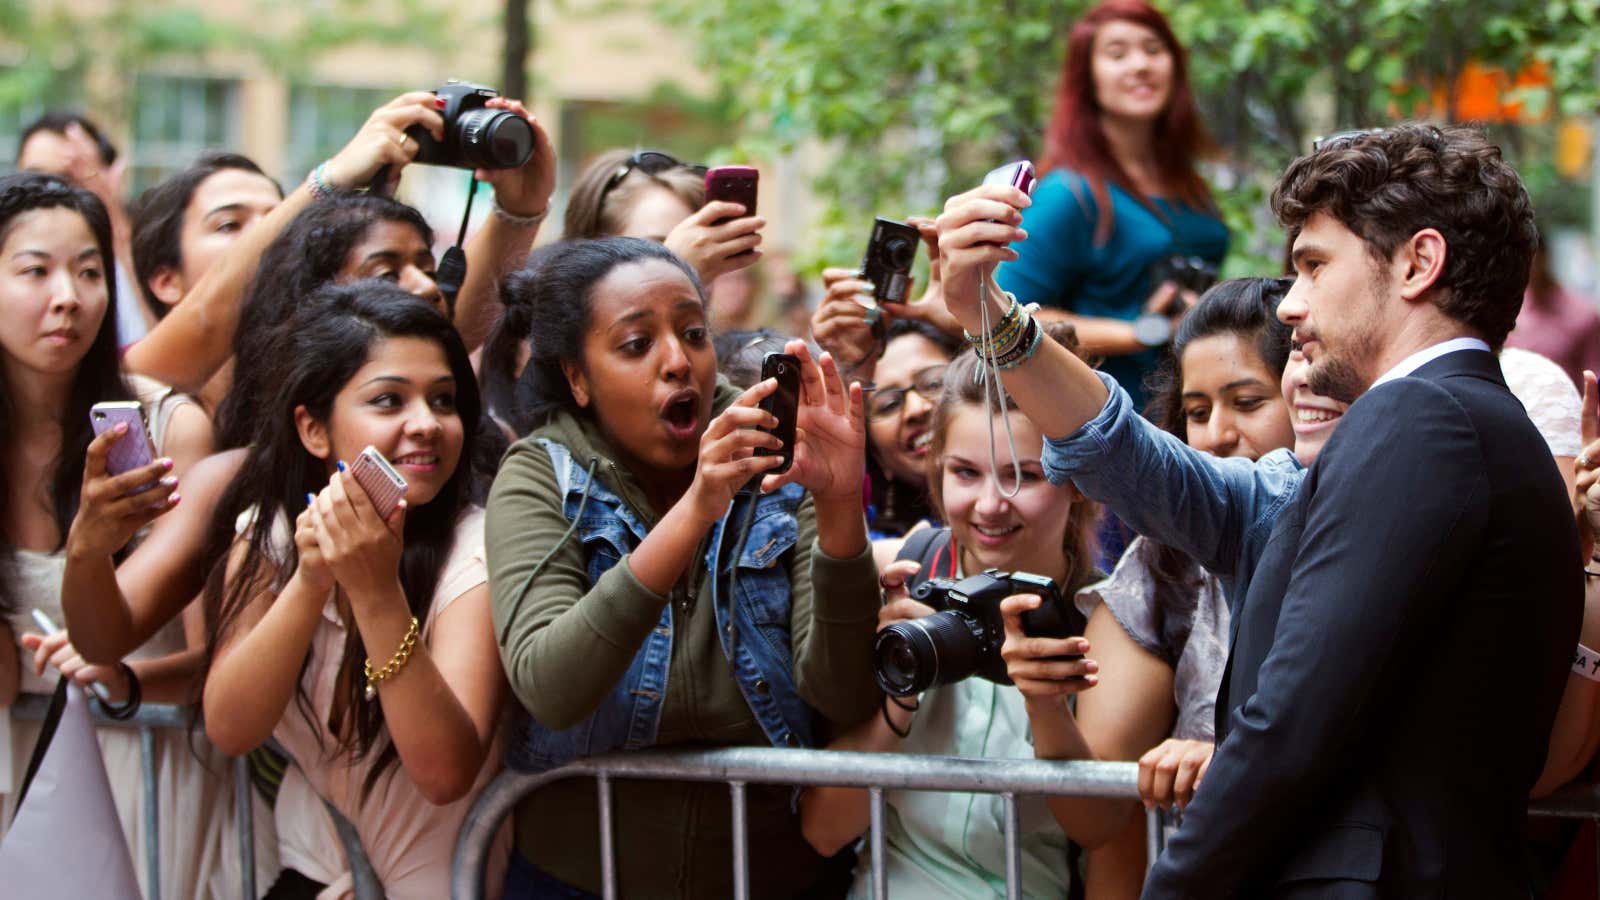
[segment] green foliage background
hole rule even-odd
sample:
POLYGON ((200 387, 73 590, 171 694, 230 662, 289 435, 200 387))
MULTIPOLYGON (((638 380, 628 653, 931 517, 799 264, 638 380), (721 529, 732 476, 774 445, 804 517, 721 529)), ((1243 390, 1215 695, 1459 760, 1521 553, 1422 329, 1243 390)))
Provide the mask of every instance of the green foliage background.
MULTIPOLYGON (((944 197, 968 187, 997 162, 1037 152, 1057 81, 1068 27, 1091 4, 1082 0, 846 0, 776 3, 761 0, 657 0, 665 18, 690 28, 707 68, 734 98, 747 125, 739 149, 764 158, 815 137, 836 151, 835 161, 814 186, 827 201, 823 226, 801 249, 804 261, 845 260, 856 254, 870 216, 933 212, 944 197)), ((1600 100, 1600 0, 1187 0, 1163 3, 1190 54, 1191 79, 1222 156, 1207 170, 1236 239, 1228 268, 1236 273, 1274 267, 1280 258, 1281 237, 1266 215, 1264 200, 1275 174, 1318 133, 1390 122, 1423 99, 1425 85, 1453 85, 1469 60, 1515 72, 1538 60, 1550 71, 1552 91, 1522 98, 1532 111, 1591 114, 1600 100)), ((1497 136, 1557 217, 1585 216, 1581 186, 1563 182, 1548 162, 1553 126, 1499 128, 1497 136)), ((1453 96, 1437 117, 1455 119, 1453 96)))

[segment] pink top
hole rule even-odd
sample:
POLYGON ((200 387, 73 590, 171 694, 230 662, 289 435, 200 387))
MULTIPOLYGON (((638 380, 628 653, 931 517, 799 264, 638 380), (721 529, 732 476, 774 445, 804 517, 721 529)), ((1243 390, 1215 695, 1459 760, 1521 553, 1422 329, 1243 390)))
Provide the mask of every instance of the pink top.
POLYGON ((1507 338, 1506 345, 1539 353, 1560 365, 1581 389, 1583 369, 1600 372, 1600 311, 1586 299, 1558 288, 1552 296, 1548 307, 1538 304, 1530 294, 1526 294, 1515 328, 1507 338))
MULTIPOLYGON (((392 766, 362 803, 360 790, 377 751, 353 762, 339 755, 326 725, 347 633, 331 593, 312 643, 312 656, 301 679, 318 723, 314 726, 293 702, 272 733, 299 764, 286 772, 275 811, 282 864, 329 886, 319 898, 349 897, 354 895, 338 836, 323 806, 323 797, 355 826, 374 869, 390 900, 448 898, 450 866, 458 830, 474 799, 500 767, 498 748, 487 761, 467 797, 446 806, 436 806, 425 799, 399 763, 392 766)), ((421 629, 421 641, 428 646, 435 620, 453 601, 487 581, 483 539, 484 512, 472 506, 457 526, 454 544, 421 629)), ((493 869, 504 865, 510 832, 503 830, 488 882, 496 896, 502 880, 493 869)))

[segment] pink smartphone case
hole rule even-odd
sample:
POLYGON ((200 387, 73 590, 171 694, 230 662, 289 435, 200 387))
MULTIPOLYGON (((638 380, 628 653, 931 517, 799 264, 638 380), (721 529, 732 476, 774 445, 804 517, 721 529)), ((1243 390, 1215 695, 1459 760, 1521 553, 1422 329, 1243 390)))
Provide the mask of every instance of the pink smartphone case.
POLYGON ((360 454, 351 466, 351 474, 363 488, 379 515, 385 519, 389 516, 404 496, 407 486, 404 478, 394 471, 376 450, 369 447, 360 454))
POLYGON ((111 447, 107 459, 108 473, 115 476, 149 464, 154 461, 154 448, 140 411, 137 407, 96 408, 91 414, 91 422, 95 434, 99 435, 114 428, 121 421, 128 425, 128 432, 111 447))

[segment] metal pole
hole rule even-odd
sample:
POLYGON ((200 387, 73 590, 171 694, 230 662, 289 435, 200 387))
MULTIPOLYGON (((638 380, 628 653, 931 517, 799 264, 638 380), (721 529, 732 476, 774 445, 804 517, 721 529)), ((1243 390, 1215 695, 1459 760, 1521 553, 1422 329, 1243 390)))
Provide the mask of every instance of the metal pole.
POLYGON ((612 784, 609 776, 602 773, 596 776, 599 806, 600 838, 601 847, 602 891, 604 900, 617 900, 618 892, 614 841, 612 784))
POLYGON ((236 757, 233 764, 236 827, 239 843, 239 858, 241 870, 242 897, 246 900, 253 900, 257 897, 254 866, 253 800, 248 761, 245 757, 236 757))
POLYGON ((153 729, 143 726, 139 731, 140 749, 143 774, 142 790, 144 827, 144 843, 146 867, 146 896, 152 900, 160 900, 160 862, 159 815, 157 804, 155 752, 155 735, 153 729))
POLYGON ((748 841, 746 784, 742 782, 730 782, 732 817, 733 885, 735 900, 748 900, 750 893, 748 865, 748 841))
POLYGON ((1146 861, 1147 872, 1153 867, 1163 848, 1163 818, 1160 808, 1151 808, 1146 811, 1147 840, 1146 861))
POLYGON ((873 900, 886 900, 888 895, 886 863, 884 858, 886 851, 885 824, 885 803, 882 788, 869 788, 871 865, 872 894, 873 900))
POLYGON ((1016 794, 1009 792, 1002 794, 1004 802, 1004 829, 1006 861, 1006 883, 1008 900, 1022 900, 1021 853, 1019 831, 1019 814, 1016 794))

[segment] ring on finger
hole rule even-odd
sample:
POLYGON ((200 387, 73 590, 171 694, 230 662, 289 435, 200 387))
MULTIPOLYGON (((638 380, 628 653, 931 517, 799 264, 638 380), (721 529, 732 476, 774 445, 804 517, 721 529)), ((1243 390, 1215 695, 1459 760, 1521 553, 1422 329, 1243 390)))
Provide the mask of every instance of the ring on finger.
POLYGON ((1581 454, 1576 457, 1575 462, 1578 468, 1588 469, 1592 464, 1590 458, 1585 454, 1581 454))
POLYGON ((410 134, 402 133, 398 140, 396 142, 399 148, 403 151, 407 149, 407 143, 411 138, 410 134))

